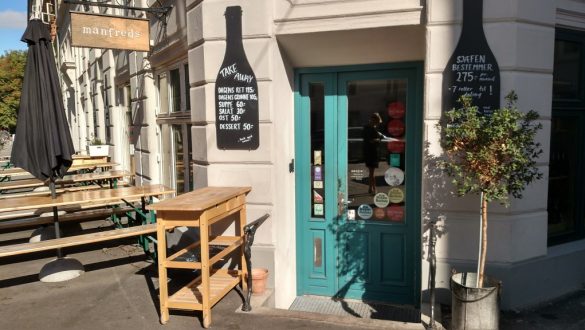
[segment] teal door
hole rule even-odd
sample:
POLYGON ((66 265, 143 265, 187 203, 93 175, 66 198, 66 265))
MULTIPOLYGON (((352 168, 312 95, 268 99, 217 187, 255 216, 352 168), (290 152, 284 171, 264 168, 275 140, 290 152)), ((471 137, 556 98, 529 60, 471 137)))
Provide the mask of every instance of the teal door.
POLYGON ((297 70, 296 78, 295 117, 295 151, 297 238, 297 263, 298 295, 306 294, 387 302, 419 306, 420 294, 420 238, 421 228, 420 193, 422 142, 422 66, 419 62, 397 65, 359 66, 297 70))

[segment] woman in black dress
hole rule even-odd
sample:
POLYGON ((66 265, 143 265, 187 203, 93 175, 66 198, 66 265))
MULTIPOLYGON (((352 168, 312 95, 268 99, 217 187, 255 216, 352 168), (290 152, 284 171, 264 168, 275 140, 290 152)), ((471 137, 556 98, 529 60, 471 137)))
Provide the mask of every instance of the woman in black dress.
POLYGON ((368 123, 365 127, 364 125, 363 134, 364 156, 365 164, 369 171, 369 186, 368 193, 376 193, 376 184, 374 174, 376 168, 378 168, 378 143, 385 137, 382 133, 378 132, 377 127, 382 123, 382 119, 378 113, 372 113, 368 123))

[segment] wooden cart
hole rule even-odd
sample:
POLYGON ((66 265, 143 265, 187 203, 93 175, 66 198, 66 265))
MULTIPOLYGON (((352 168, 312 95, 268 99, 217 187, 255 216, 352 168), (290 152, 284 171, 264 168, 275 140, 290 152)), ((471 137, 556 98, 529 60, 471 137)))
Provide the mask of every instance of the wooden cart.
POLYGON ((169 319, 169 309, 194 310, 201 310, 203 314, 203 325, 206 329, 211 323, 211 308, 226 295, 229 291, 241 283, 244 293, 247 289, 246 279, 247 269, 244 254, 244 227, 246 223, 246 203, 245 198, 251 187, 207 187, 184 194, 172 199, 168 199, 147 207, 151 210, 156 210, 157 214, 159 288, 161 317, 160 321, 164 325, 169 319), (200 240, 167 257, 166 231, 180 226, 198 227, 200 231, 200 240), (200 269, 202 274, 172 295, 168 296, 167 273, 167 268, 200 269), (236 236, 210 236, 210 227, 214 224, 231 216, 230 219, 236 218, 236 236), (239 270, 216 269, 212 266, 233 251, 238 251, 241 260, 239 270), (210 246, 221 247, 220 251, 210 258, 210 246), (185 257, 201 254, 196 258, 185 257))

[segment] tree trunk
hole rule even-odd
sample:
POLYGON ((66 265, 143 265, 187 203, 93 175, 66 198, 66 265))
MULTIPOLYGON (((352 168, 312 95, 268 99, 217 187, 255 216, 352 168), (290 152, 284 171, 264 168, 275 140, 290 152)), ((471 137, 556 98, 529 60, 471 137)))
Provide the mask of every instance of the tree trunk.
POLYGON ((482 203, 481 209, 482 213, 481 222, 482 229, 481 246, 481 253, 479 263, 478 285, 479 289, 483 287, 484 277, 484 273, 487 251, 487 200, 485 194, 483 194, 481 203, 482 203))

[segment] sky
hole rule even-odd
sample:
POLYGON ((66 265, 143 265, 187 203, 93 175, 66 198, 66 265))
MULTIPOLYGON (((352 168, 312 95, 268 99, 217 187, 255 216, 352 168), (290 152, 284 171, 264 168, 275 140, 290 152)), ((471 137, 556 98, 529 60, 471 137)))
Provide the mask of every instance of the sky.
POLYGON ((27 0, 0 0, 0 54, 4 54, 7 50, 23 50, 27 49, 26 43, 20 41, 26 27, 27 21, 26 17, 27 13, 27 0))

